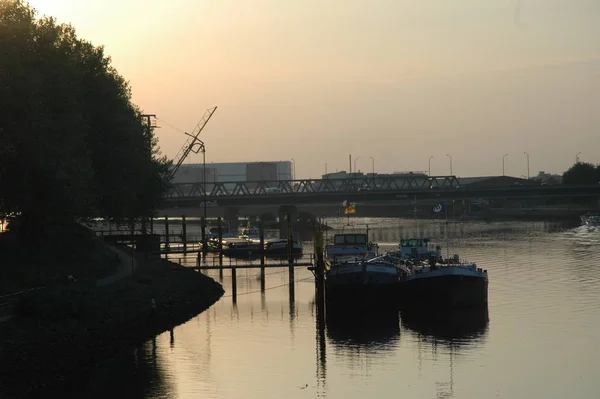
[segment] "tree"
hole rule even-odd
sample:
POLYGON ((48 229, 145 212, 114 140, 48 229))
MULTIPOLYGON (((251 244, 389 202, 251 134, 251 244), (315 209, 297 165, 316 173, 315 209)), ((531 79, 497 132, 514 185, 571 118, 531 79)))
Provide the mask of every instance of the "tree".
POLYGON ((127 218, 149 216, 158 205, 167 187, 162 176, 170 164, 160 154, 153 131, 144 125, 140 111, 131 101, 131 92, 127 83, 112 66, 103 49, 77 37, 73 26, 60 24, 48 17, 37 19, 35 10, 21 0, 0 0, 0 188, 0 203, 6 212, 22 212, 25 225, 36 231, 52 224, 70 223, 78 219, 105 217, 120 222, 127 218))
POLYGON ((580 185, 597 184, 600 180, 600 165, 595 166, 590 163, 577 162, 563 174, 563 184, 572 185, 580 185))

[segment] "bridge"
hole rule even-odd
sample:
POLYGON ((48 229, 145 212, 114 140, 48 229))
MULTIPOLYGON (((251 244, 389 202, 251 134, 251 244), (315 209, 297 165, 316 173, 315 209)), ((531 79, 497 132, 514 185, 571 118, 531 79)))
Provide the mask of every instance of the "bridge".
POLYGON ((168 200, 199 198, 204 198, 204 189, 206 188, 206 198, 212 201, 226 197, 260 197, 276 195, 281 199, 287 196, 300 196, 308 194, 334 194, 377 191, 378 192, 394 192, 415 189, 426 189, 459 188, 458 179, 454 176, 431 176, 406 174, 399 176, 380 176, 374 177, 366 176, 350 177, 338 179, 313 179, 258 181, 232 182, 206 182, 206 187, 203 182, 187 183, 174 183, 166 196, 168 200))
POLYGON ((483 188, 476 185, 460 185, 456 176, 409 175, 395 176, 364 176, 339 179, 309 179, 277 181, 220 182, 206 183, 206 197, 203 183, 174 183, 165 200, 165 207, 197 207, 203 205, 205 199, 209 206, 292 205, 315 203, 340 203, 345 200, 366 202, 396 201, 417 198, 421 200, 444 200, 503 199, 524 199, 570 197, 600 197, 600 184, 578 186, 556 185, 509 185, 491 188, 483 188))

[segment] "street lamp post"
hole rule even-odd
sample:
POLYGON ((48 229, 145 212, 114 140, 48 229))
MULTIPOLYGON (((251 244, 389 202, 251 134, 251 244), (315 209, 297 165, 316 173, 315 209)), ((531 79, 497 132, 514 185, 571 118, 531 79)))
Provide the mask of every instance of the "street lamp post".
POLYGON ((358 172, 357 171, 356 166, 356 161, 361 157, 356 157, 354 160, 353 165, 354 163, 354 173, 358 172))
POLYGON ((504 154, 502 160, 502 175, 505 176, 505 159, 508 155, 509 154, 504 154))
POLYGON ((295 161, 292 157, 291 162, 292 160, 292 180, 295 180, 295 161))
POLYGON ((200 149, 202 153, 203 163, 203 216, 202 235, 201 233, 202 239, 202 246, 203 254, 207 252, 206 230, 207 222, 207 205, 206 182, 206 167, 205 146, 204 142, 199 140, 200 144, 200 149))
POLYGON ((449 157, 450 161, 450 176, 454 175, 453 174, 452 167, 452 158, 449 154, 445 154, 449 157))
POLYGON ((374 157, 371 156, 370 158, 372 161, 372 179, 374 183, 375 180, 375 161, 374 157))
POLYGON ((579 163, 579 156, 581 153, 582 152, 578 152, 576 155, 576 163, 579 163))
POLYGON ((529 158, 529 154, 526 152, 523 153, 526 155, 527 161, 527 178, 529 181, 530 175, 529 158))
POLYGON ((428 167, 428 177, 431 176, 431 159, 435 157, 434 156, 430 156, 429 158, 428 167))

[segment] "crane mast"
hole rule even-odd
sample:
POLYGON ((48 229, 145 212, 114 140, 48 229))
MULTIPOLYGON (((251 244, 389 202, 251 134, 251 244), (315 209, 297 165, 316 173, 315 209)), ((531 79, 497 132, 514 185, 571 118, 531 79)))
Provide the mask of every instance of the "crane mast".
POLYGON ((216 106, 207 110, 192 132, 193 133, 184 133, 189 137, 176 156, 173 161, 174 165, 168 174, 167 181, 171 181, 179 168, 188 156, 190 152, 197 153, 201 150, 204 154, 205 149, 204 142, 198 138, 201 132, 218 107, 216 106))

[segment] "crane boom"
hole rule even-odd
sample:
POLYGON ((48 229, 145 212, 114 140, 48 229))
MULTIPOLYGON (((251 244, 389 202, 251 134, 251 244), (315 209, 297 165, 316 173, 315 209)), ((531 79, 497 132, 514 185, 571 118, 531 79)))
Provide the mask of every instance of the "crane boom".
POLYGON ((190 152, 198 153, 199 150, 204 151, 204 143, 198 138, 201 132, 216 110, 218 106, 212 107, 214 108, 207 109, 205 113, 194 129, 191 134, 186 133, 189 137, 178 153, 174 160, 174 165, 170 171, 167 180, 171 181, 175 174, 190 152), (198 144, 201 147, 194 149, 198 144))

